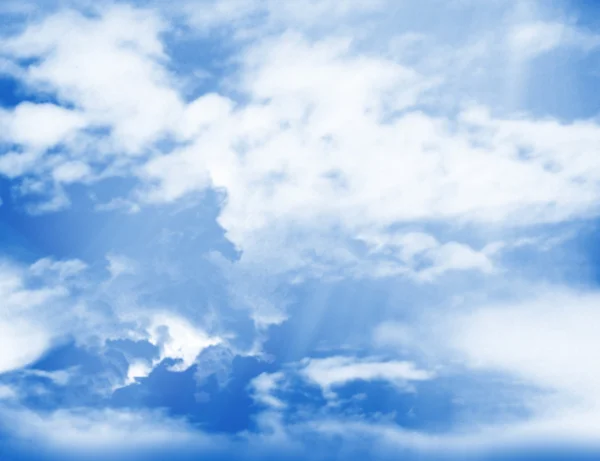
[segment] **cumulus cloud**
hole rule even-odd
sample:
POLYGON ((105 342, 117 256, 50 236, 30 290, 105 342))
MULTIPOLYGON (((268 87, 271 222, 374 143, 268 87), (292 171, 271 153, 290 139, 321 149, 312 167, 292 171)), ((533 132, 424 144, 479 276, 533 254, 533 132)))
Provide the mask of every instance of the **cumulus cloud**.
MULTIPOLYGON (((74 105, 89 126, 110 128, 115 147, 122 152, 136 154, 159 136, 176 118, 180 105, 179 98, 170 87, 169 75, 157 61, 164 57, 163 46, 158 37, 165 27, 157 16, 150 12, 123 6, 110 8, 104 12, 101 18, 89 18, 72 11, 58 13, 37 24, 32 24, 19 36, 3 41, 2 52, 20 59, 31 58, 41 59, 39 63, 29 66, 26 70, 25 82, 35 88, 44 89, 54 92, 60 100, 74 105), (92 54, 95 59, 85 59, 92 54)), ((60 108, 65 117, 74 117, 74 113, 60 108)))
MULTIPOLYGON (((40 150, 79 134, 66 150, 70 159, 48 164, 53 182, 69 184, 134 170, 142 183, 136 198, 144 202, 172 202, 210 187, 226 193, 219 221, 248 264, 263 263, 267 249, 259 242, 269 241, 282 269, 351 266, 354 273, 411 274, 388 261, 377 268, 357 268, 365 257, 331 248, 331 241, 320 236, 336 232, 351 240, 367 232, 379 241, 390 240, 385 230, 398 223, 456 220, 462 223, 520 225, 559 221, 596 212, 596 147, 600 129, 594 121, 561 122, 511 116, 500 118, 483 106, 471 106, 451 116, 434 115, 423 109, 433 95, 441 95, 446 89, 444 69, 428 67, 403 52, 383 53, 384 46, 362 49, 351 32, 339 29, 331 36, 310 35, 304 15, 342 17, 386 7, 385 3, 348 2, 342 6, 327 2, 302 7, 303 15, 277 3, 260 6, 256 2, 208 3, 197 9, 207 27, 235 14, 248 18, 264 7, 272 21, 283 25, 298 20, 297 32, 278 31, 274 37, 255 35, 246 42, 229 86, 243 97, 244 102, 224 91, 205 94, 187 103, 171 69, 162 39, 171 26, 154 11, 121 6, 103 9, 88 17, 72 11, 54 14, 3 42, 2 52, 9 57, 39 59, 25 69, 25 84, 50 91, 75 108, 25 103, 6 116, 10 123, 20 127, 19 117, 59 113, 43 129, 52 134, 25 132, 31 140, 15 135, 15 142, 40 150), (150 155, 158 141, 171 137, 178 141, 162 155, 150 155), (325 262, 306 256, 316 249, 325 262), (107 135, 96 136, 94 129, 108 129, 107 135), (88 150, 93 139, 95 155, 88 150), (70 30, 68 38, 59 31, 70 30)), ((450 270, 493 270, 493 261, 461 242, 447 242, 426 253, 432 268, 419 274, 422 279, 432 279, 450 270)), ((0 160, 6 175, 17 176, 40 169, 36 153, 6 153, 0 160)), ((559 25, 529 28, 519 22, 506 40, 542 40, 559 25)), ((47 211, 69 204, 58 188, 56 199, 36 209, 47 211)), ((575 33, 556 34, 552 47, 563 43, 575 33)), ((490 63, 485 55, 474 54, 484 67, 490 63)))
MULTIPOLYGON (((202 327, 175 313, 152 308, 140 309, 135 305, 119 305, 118 297, 107 296, 105 290, 114 289, 115 275, 107 280, 90 278, 86 264, 79 260, 58 260, 43 258, 26 267, 13 261, 4 260, 0 266, 0 295, 3 300, 0 318, 3 333, 1 338, 0 373, 17 371, 31 364, 60 343, 73 340, 82 347, 88 348, 101 355, 108 341, 118 339, 146 341, 158 348, 158 356, 149 361, 131 360, 122 376, 115 376, 109 380, 114 388, 135 382, 136 378, 146 377, 159 363, 166 359, 176 361, 169 368, 173 371, 184 371, 194 364, 197 357, 205 349, 221 343, 222 339, 216 335, 207 334, 202 327), (107 301, 113 305, 108 309, 104 306, 107 301)), ((45 377, 58 384, 65 385, 71 374, 77 374, 78 370, 57 370, 51 373, 36 370, 23 372, 31 376, 45 377)), ((98 388, 99 393, 107 390, 98 388)))
POLYGON ((78 112, 69 110, 53 104, 36 104, 25 102, 20 104, 13 111, 3 111, 0 123, 3 128, 3 141, 22 145, 26 149, 39 152, 55 146, 60 143, 68 140, 69 136, 85 126, 85 120, 78 112))
MULTIPOLYGON (((153 201, 171 201, 210 184, 228 194, 219 221, 229 237, 244 253, 244 259, 263 257, 266 249, 259 245, 265 237, 284 246, 293 240, 297 247, 296 260, 320 243, 316 237, 334 229, 351 238, 362 232, 381 233, 394 224, 432 220, 510 226, 554 222, 595 213, 595 161, 585 153, 594 151, 599 129, 594 122, 584 121, 565 124, 557 121, 515 117, 499 118, 477 105, 458 112, 458 126, 449 120, 411 107, 437 82, 391 60, 353 52, 349 41, 342 39, 313 42, 299 35, 286 34, 275 40, 260 41, 244 56, 241 86, 253 102, 237 109, 228 119, 215 119, 212 126, 191 145, 151 162, 147 173, 156 185, 147 196, 153 201), (586 173, 577 169, 577 164, 586 165, 586 173)), ((464 246, 449 245, 440 249, 437 260, 442 273, 447 267, 492 269, 484 254, 473 257, 464 246), (452 258, 461 250, 461 262, 452 258)), ((319 252, 333 254, 325 243, 319 252)))
MULTIPOLYGON (((207 328, 208 321, 191 308, 143 302, 143 294, 119 284, 128 277, 143 281, 143 266, 115 253, 108 256, 109 280, 94 288, 84 282, 85 263, 44 259, 28 267, 1 266, 0 293, 2 299, 0 373, 30 365, 62 337, 72 335, 83 345, 118 338, 146 340, 160 350, 157 359, 131 361, 118 385, 147 377, 162 360, 175 360, 169 371, 186 371, 214 346, 229 348, 228 338, 245 336, 244 353, 258 356, 270 327, 285 321, 289 303, 277 297, 275 287, 312 279, 403 277, 428 283, 462 272, 492 278, 502 270, 501 252, 522 245, 521 230, 597 216, 600 190, 600 126, 596 119, 563 121, 558 117, 539 117, 495 106, 481 94, 499 92, 529 60, 560 48, 595 49, 597 37, 560 18, 548 22, 534 16, 486 26, 486 30, 456 39, 444 31, 394 33, 384 26, 394 10, 387 1, 262 2, 235 0, 224 2, 182 2, 187 21, 150 1, 147 8, 111 5, 83 14, 76 9, 52 13, 1 39, 2 67, 30 91, 51 95, 52 102, 23 102, 0 111, 1 140, 0 174, 14 181, 14 198, 26 201, 31 194, 48 200, 28 206, 35 213, 55 211, 69 206, 68 185, 97 183, 116 177, 133 181, 133 193, 117 195, 100 208, 158 209, 212 189, 222 194, 217 221, 240 256, 220 265, 234 305, 254 324, 234 332, 207 328), (234 24, 234 44, 222 82, 191 96, 185 89, 185 71, 176 57, 179 27, 204 39, 209 31, 227 30, 226 22, 234 24), (378 13, 379 22, 356 29, 353 20, 378 13), (87 308, 105 303, 109 309, 87 308)), ((581 433, 577 418, 596 429, 597 383, 591 352, 599 347, 589 326, 596 320, 594 296, 559 295, 514 305, 487 306, 450 316, 438 338, 426 335, 419 347, 462 362, 466 370, 501 372, 553 393, 552 410, 515 428, 523 433, 557 429, 562 420, 581 433), (566 411, 572 401, 580 413, 566 411)), ((387 381, 398 387, 435 378, 433 373, 406 361, 338 356, 303 361, 292 374, 318 386, 332 399, 334 389, 352 381, 387 381)), ((168 422, 166 433, 126 412, 97 412, 83 416, 60 411, 49 415, 28 415, 24 427, 89 444, 94 431, 106 434, 106 442, 128 434, 121 428, 141 424, 151 437, 132 438, 144 444, 154 437, 164 442, 181 428, 168 422)), ((285 372, 257 376, 249 388, 257 402, 282 412, 287 403, 275 393, 286 380, 285 372)), ((414 344, 416 333, 387 324, 377 331, 379 343, 414 344)), ((503 2, 494 2, 506 19, 513 10, 503 2)), ((412 435, 420 441, 431 442, 426 434, 412 435)), ((223 361, 231 364, 233 352, 228 350, 223 361)), ((475 14, 482 8, 466 2, 475 14)))
POLYGON ((178 318, 170 314, 157 314, 152 317, 150 325, 148 328, 150 342, 158 346, 161 352, 161 356, 159 360, 166 358, 171 358, 181 361, 170 368, 176 371, 183 371, 190 367, 203 349, 219 344, 222 340, 218 337, 214 338, 209 337, 205 332, 195 327, 182 318, 178 318))
POLYGON ((320 386, 326 396, 334 396, 332 388, 339 387, 356 380, 370 381, 374 380, 387 381, 403 388, 413 381, 422 381, 432 379, 435 375, 428 371, 417 368, 413 363, 397 361, 379 361, 372 359, 359 359, 352 357, 337 356, 320 359, 307 359, 300 373, 306 379, 320 386))

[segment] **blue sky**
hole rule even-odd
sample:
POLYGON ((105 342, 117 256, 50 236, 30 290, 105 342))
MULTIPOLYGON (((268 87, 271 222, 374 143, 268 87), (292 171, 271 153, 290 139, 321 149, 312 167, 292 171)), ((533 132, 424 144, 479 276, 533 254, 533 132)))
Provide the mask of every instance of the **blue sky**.
POLYGON ((552 460, 595 459, 600 451, 599 262, 597 236, 600 197, 599 124, 600 11, 593 1, 364 0, 183 0, 174 5, 162 1, 4 0, 0 9, 0 458, 6 461, 36 459, 279 459, 552 460))

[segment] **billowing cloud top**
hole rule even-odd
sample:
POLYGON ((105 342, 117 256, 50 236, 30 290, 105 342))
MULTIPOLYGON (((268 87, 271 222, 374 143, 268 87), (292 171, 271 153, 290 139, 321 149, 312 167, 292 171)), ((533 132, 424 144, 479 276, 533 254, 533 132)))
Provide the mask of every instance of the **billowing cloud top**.
POLYGON ((550 440, 561 450, 600 449, 600 368, 597 364, 600 313, 594 233, 600 209, 600 132, 596 85, 600 40, 596 10, 571 2, 332 0, 312 1, 206 0, 113 2, 6 0, 0 10, 0 144, 0 428, 7 453, 39 457, 22 443, 31 439, 49 457, 94 455, 322 459, 352 456, 391 459, 401 450, 409 456, 480 456, 537 448, 550 440))

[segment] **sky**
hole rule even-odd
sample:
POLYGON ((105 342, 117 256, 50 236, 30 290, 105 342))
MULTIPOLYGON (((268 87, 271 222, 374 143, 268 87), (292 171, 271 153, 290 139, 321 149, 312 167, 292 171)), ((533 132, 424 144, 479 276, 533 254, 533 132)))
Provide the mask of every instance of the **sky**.
POLYGON ((597 238, 600 214, 600 6, 592 0, 191 0, 169 1, 3 0, 0 4, 0 459, 5 460, 358 460, 578 461, 600 457, 600 245, 597 238))

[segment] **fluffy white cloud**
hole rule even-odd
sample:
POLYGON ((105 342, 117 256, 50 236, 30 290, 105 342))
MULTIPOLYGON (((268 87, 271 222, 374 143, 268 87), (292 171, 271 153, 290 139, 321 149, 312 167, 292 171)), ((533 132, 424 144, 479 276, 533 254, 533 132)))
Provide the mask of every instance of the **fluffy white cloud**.
POLYGON ((597 307, 600 299, 597 294, 581 294, 558 291, 548 288, 546 293, 533 300, 495 306, 484 306, 450 320, 451 344, 468 362, 471 367, 504 372, 546 389, 558 391, 565 397, 573 400, 570 404, 579 401, 589 408, 600 406, 600 369, 594 365, 596 352, 600 346, 600 340, 594 328, 600 318, 600 311, 597 307))
POLYGON ((293 407, 293 400, 285 401, 290 391, 297 387, 297 379, 320 388, 324 397, 331 401, 335 401, 337 397, 334 390, 356 381, 381 381, 390 383, 402 391, 412 391, 412 384, 423 381, 434 379, 435 373, 419 368, 412 362, 392 360, 383 360, 376 358, 359 358, 352 356, 332 356, 323 358, 306 358, 296 363, 288 365, 285 370, 272 373, 263 373, 252 380, 249 386, 253 399, 258 403, 265 406, 267 414, 285 411, 288 407, 288 403, 293 407))
POLYGON ((141 360, 134 360, 128 364, 127 374, 126 378, 122 384, 120 383, 118 387, 127 386, 135 383, 138 378, 144 378, 150 375, 155 365, 149 361, 141 360))
POLYGON ((454 270, 477 270, 487 273, 494 271, 494 266, 489 253, 485 248, 479 251, 475 250, 468 245, 452 241, 453 242, 440 243, 432 235, 419 232, 410 232, 397 234, 371 235, 365 235, 359 238, 370 246, 370 254, 382 254, 391 256, 397 265, 402 264, 400 273, 411 275, 419 280, 429 281, 446 272, 454 270))
POLYGON ((148 328, 149 340, 152 344, 159 346, 161 355, 160 360, 167 358, 176 359, 181 361, 171 367, 172 371, 183 371, 189 368, 194 362, 203 349, 219 344, 222 340, 217 337, 211 337, 201 330, 195 327, 183 318, 167 313, 162 314, 156 314, 151 317, 150 324, 148 328))
POLYGON ((278 389, 278 387, 285 378, 285 374, 281 372, 276 373, 262 373, 251 381, 250 386, 253 398, 255 401, 272 409, 281 410, 286 407, 286 403, 272 394, 278 389))
POLYGON ((588 418, 579 419, 575 417, 568 420, 547 422, 537 421, 532 424, 510 424, 499 426, 470 428, 466 431, 458 431, 451 433, 437 434, 406 429, 393 424, 375 423, 368 421, 351 421, 333 418, 312 421, 301 426, 301 431, 312 434, 319 434, 323 437, 341 437, 351 445, 366 439, 373 445, 378 446, 378 452, 382 458, 397 456, 397 450, 414 450, 421 454, 426 454, 442 457, 449 455, 477 459, 506 450, 533 449, 569 450, 574 448, 598 450, 597 425, 589 425, 588 418))
MULTIPOLYGON (((290 451, 311 454, 316 449, 324 453, 332 449, 331 441, 343 441, 347 448, 359 450, 364 449, 366 443, 371 454, 375 451, 380 459, 395 459, 399 450, 414 450, 422 454, 445 455, 477 455, 490 450, 506 449, 533 438, 547 447, 549 442, 536 427, 504 427, 504 431, 480 429, 472 433, 435 434, 413 431, 390 424, 365 421, 359 418, 352 420, 330 417, 301 420, 286 424, 272 412, 263 413, 259 421, 262 425, 269 425, 270 433, 247 432, 231 437, 203 433, 185 421, 171 418, 157 411, 105 410, 83 408, 43 413, 36 413, 20 408, 3 408, 2 413, 12 421, 10 428, 13 435, 26 440, 34 440, 45 447, 60 451, 101 454, 116 452, 120 454, 131 452, 138 454, 151 450, 156 453, 184 448, 199 455, 215 450, 230 451, 238 459, 261 459, 262 454, 271 450, 280 456, 290 451)), ((592 447, 597 447, 595 428, 586 428, 580 424, 587 436, 578 438, 578 442, 586 442, 592 447)))
POLYGON ((4 260, 0 265, 0 297, 2 301, 2 307, 0 311, 0 326, 2 330, 0 337, 0 373, 11 371, 25 366, 37 359, 52 345, 55 340, 65 333, 60 326, 60 320, 53 317, 54 310, 53 306, 63 302, 68 293, 68 289, 60 282, 49 281, 49 284, 38 288, 30 288, 30 283, 39 271, 44 262, 40 262, 28 269, 4 260))
MULTIPOLYGON (((381 14, 390 4, 357 2, 303 4, 301 15, 291 6, 245 2, 204 3, 197 11, 206 27, 234 14, 248 20, 265 7, 272 24, 296 24, 297 32, 275 32, 275 36, 249 35, 228 86, 243 99, 213 92, 186 103, 175 75, 167 67, 168 59, 161 38, 170 28, 154 11, 114 6, 88 17, 72 12, 55 14, 2 43, 6 56, 40 59, 24 70, 27 85, 53 90, 60 99, 75 105, 75 110, 51 106, 91 127, 109 129, 107 136, 84 133, 69 148, 70 159, 48 166, 56 183, 88 182, 99 174, 98 165, 113 159, 102 175, 129 173, 132 161, 142 185, 136 198, 152 202, 171 202, 211 186, 227 194, 219 220, 231 241, 243 252, 243 264, 264 264, 267 249, 283 271, 321 267, 316 274, 345 265, 351 274, 415 274, 410 267, 401 268, 397 260, 368 265, 345 245, 332 245, 340 236, 351 241, 364 233, 394 245, 387 229, 397 224, 453 220, 462 223, 515 225, 553 222, 596 212, 598 158, 596 154, 600 129, 594 121, 564 122, 518 117, 498 117, 483 106, 472 106, 449 114, 427 111, 433 98, 453 98, 454 72, 469 72, 476 64, 491 72, 501 72, 489 58, 490 42, 482 41, 483 50, 469 53, 469 67, 458 62, 464 53, 449 53, 443 66, 426 65, 407 47, 392 46, 404 37, 377 36, 384 42, 368 46, 351 30, 338 29, 330 36, 308 34, 305 17, 343 17, 367 10, 381 14), (136 161, 126 154, 149 154, 158 140, 168 137, 181 141, 162 154, 136 161)), ((493 270, 493 260, 468 245, 432 235, 439 243, 425 251, 431 267, 418 275, 429 280, 451 270, 493 270)), ((13 177, 31 170, 38 163, 33 153, 8 153, 0 159, 2 170, 13 177)), ((522 32, 495 28, 493 34, 504 34, 509 41, 549 35, 560 23, 526 29, 523 19, 514 24, 522 32)), ((84 125, 67 124, 44 142, 56 142, 84 125)), ((421 41, 434 50, 440 40, 434 33, 421 41)), ((67 203, 57 188, 57 200, 43 209, 54 209, 67 203)), ((576 32, 558 35, 551 45, 562 44, 576 32)), ((459 91, 451 107, 465 106, 459 91)))
MULTIPOLYGON (((150 162, 144 173, 155 185, 147 195, 151 201, 171 201, 211 185, 228 194, 219 221, 229 237, 243 252, 244 261, 265 259, 264 242, 267 238, 274 254, 287 254, 279 260, 279 267, 302 265, 308 252, 327 253, 340 266, 327 240, 320 244, 321 237, 334 230, 351 239, 365 232, 384 240, 389 226, 430 220, 508 226, 554 222, 594 213, 597 199, 597 149, 600 126, 588 120, 566 124, 557 121, 515 117, 499 118, 478 105, 464 109, 455 121, 411 108, 437 81, 385 57, 356 53, 346 39, 313 42, 299 35, 285 34, 277 39, 260 42, 245 55, 239 83, 252 102, 233 111, 227 118, 218 114, 191 145, 150 162)), ((439 248, 429 256, 434 266, 428 277, 452 269, 476 268, 488 272, 494 267, 487 256, 453 243, 439 248)))
POLYGON ((66 184, 77 182, 83 182, 87 177, 91 176, 91 168, 86 163, 78 161, 73 161, 69 162, 66 162, 59 165, 51 172, 55 182, 66 184))
POLYGON ((134 383, 137 378, 145 378, 153 371, 155 367, 165 360, 172 360, 176 362, 169 366, 169 370, 174 372, 185 371, 195 364, 203 351, 213 346, 222 345, 227 346, 221 337, 214 335, 210 335, 201 327, 192 323, 184 317, 174 312, 147 310, 143 312, 135 309, 120 309, 119 320, 126 325, 130 322, 138 327, 128 332, 119 332, 111 337, 117 338, 121 336, 141 340, 145 340, 158 347, 159 352, 158 356, 151 360, 141 359, 132 360, 128 365, 127 373, 123 381, 116 383, 115 388, 134 383))
MULTIPOLYGON (((56 13, 1 43, 0 53, 20 70, 14 73, 30 88, 53 93, 57 104, 23 104, 2 112, 3 139, 18 146, 0 156, 0 173, 13 178, 25 178, 18 190, 22 193, 55 193, 38 211, 56 210, 69 202, 61 184, 93 181, 114 175, 134 176, 139 186, 132 197, 118 197, 110 204, 128 203, 133 207, 175 202, 210 187, 225 194, 218 221, 242 255, 227 274, 240 305, 252 304, 252 319, 260 334, 286 318, 281 305, 262 293, 275 291, 256 280, 284 273, 297 282, 304 275, 362 276, 401 275, 430 281, 451 271, 465 270, 493 274, 499 251, 519 244, 503 240, 503 229, 553 223, 597 215, 600 196, 600 126, 596 120, 563 121, 502 112, 471 95, 472 75, 509 85, 514 70, 502 68, 517 55, 515 67, 524 66, 527 60, 562 46, 595 47, 598 39, 567 23, 538 21, 535 17, 490 27, 487 37, 462 37, 448 45, 443 34, 374 35, 372 26, 354 30, 344 18, 373 11, 386 2, 334 1, 303 3, 242 1, 187 3, 191 23, 212 27, 233 19, 245 38, 226 83, 186 102, 175 63, 171 61, 161 37, 173 31, 159 13, 128 7, 99 8, 99 14, 56 13), (467 226, 482 230, 476 243, 460 233, 467 226), (326 21, 343 23, 331 33, 315 32, 326 21), (44 151, 61 146, 59 154, 44 151), (467 92, 457 85, 469 81, 467 92)), ((596 320, 591 297, 567 312, 555 306, 565 296, 517 306, 486 307, 450 320, 443 334, 427 341, 451 350, 471 368, 501 371, 558 394, 550 412, 528 424, 543 429, 545 421, 575 421, 579 413, 589 426, 596 428, 597 380, 589 351, 599 348, 588 325, 596 320), (565 409, 571 400, 588 409, 570 415, 565 409)), ((173 370, 189 369, 203 350, 224 341, 182 315, 131 305, 126 298, 109 314, 118 326, 108 327, 104 315, 75 310, 76 324, 102 337, 146 338, 160 349, 160 359, 179 359, 173 370)), ((0 322, 9 332, 0 339, 6 356, 0 370, 13 370, 37 358, 63 330, 46 316, 29 315, 23 306, 43 306, 69 292, 57 282, 50 288, 28 289, 22 275, 6 272, 0 282, 0 293, 8 306, 0 322)), ((298 373, 332 396, 332 389, 354 380, 385 380, 397 385, 434 377, 409 362, 333 357, 305 361, 298 373)), ((262 375, 253 382, 255 399, 276 409, 285 403, 272 395, 282 376, 262 375)), ((78 270, 46 261, 29 269, 33 276, 50 273, 62 283, 78 270)), ((125 379, 129 382, 148 374, 158 362, 132 362, 125 379)), ((109 259, 110 284, 131 266, 116 257, 109 259)), ((397 331, 389 325, 379 331, 381 342, 389 341, 397 331)), ((402 330, 394 337, 409 345, 416 335, 402 330)), ((260 337, 251 350, 260 351, 260 337)))
MULTIPOLYGON (((558 287, 541 286, 538 293, 520 296, 515 300, 501 303, 481 302, 466 308, 462 302, 448 311, 425 314, 416 323, 404 324, 389 322, 380 325, 375 334, 376 344, 394 348, 406 354, 418 353, 427 363, 442 365, 444 375, 462 375, 470 378, 488 373, 500 380, 507 389, 519 389, 502 396, 497 395, 497 405, 515 405, 525 410, 527 415, 508 422, 492 422, 489 414, 481 415, 486 421, 479 424, 482 431, 463 443, 491 445, 502 439, 510 443, 540 441, 552 436, 557 442, 568 443, 575 440, 594 441, 593 433, 600 427, 600 371, 596 365, 595 355, 600 345, 594 326, 599 321, 598 294, 593 292, 577 292, 558 287), (525 385, 530 391, 523 391, 525 385)), ((489 382, 481 386, 494 386, 489 382)))
MULTIPOLYGON (((171 88, 172 79, 159 61, 166 59, 159 35, 166 27, 157 16, 151 12, 123 6, 109 8, 103 12, 101 17, 87 17, 75 12, 61 12, 36 24, 32 24, 19 36, 3 41, 0 51, 20 59, 36 58, 40 61, 27 67, 24 80, 31 87, 53 91, 61 101, 75 105, 78 119, 73 112, 59 107, 52 110, 60 112, 62 119, 57 117, 47 126, 39 126, 40 134, 28 132, 25 141, 31 137, 47 143, 57 141, 66 128, 81 127, 81 118, 88 126, 110 129, 112 148, 122 153, 138 154, 167 130, 177 124, 182 106, 178 93, 171 88)), ((50 108, 45 108, 45 112, 39 115, 47 115, 50 108)))
POLYGON ((304 359, 300 373, 305 379, 318 385, 322 388, 324 395, 330 398, 335 396, 332 389, 357 380, 370 381, 387 381, 402 388, 407 386, 414 381, 422 381, 432 379, 435 375, 428 371, 419 369, 412 362, 398 361, 382 361, 374 359, 362 359, 346 356, 336 356, 320 359, 304 359))
POLYGON ((160 448, 168 444, 172 447, 201 442, 202 438, 185 421, 172 419, 157 411, 100 410, 84 408, 58 411, 47 413, 37 413, 21 408, 2 410, 3 416, 12 418, 11 430, 17 437, 34 438, 39 442, 56 449, 82 450, 84 452, 105 452, 131 450, 141 451, 153 448, 160 448))
MULTIPOLYGON (((160 356, 150 362, 133 361, 122 380, 116 376, 113 383, 117 388, 124 383, 134 382, 135 378, 147 376, 158 363, 165 359, 172 359, 177 361, 171 368, 174 372, 188 369, 204 349, 222 343, 221 337, 208 335, 202 328, 176 313, 151 309, 139 309, 131 297, 124 304, 120 304, 117 297, 106 296, 106 291, 115 290, 115 273, 106 281, 96 280, 91 284, 86 278, 86 264, 79 260, 67 260, 59 261, 44 257, 27 267, 14 262, 4 261, 0 265, 0 297, 3 301, 0 311, 0 324, 3 333, 0 338, 0 373, 15 371, 32 363, 60 341, 70 337, 83 347, 89 346, 101 351, 106 339, 123 339, 146 340, 158 347, 160 356), (110 310, 101 307, 99 300, 112 303, 110 310)), ((45 376, 56 381, 64 382, 67 377, 60 375, 68 371, 58 371, 54 374, 45 376)), ((114 262, 109 266, 115 272, 114 262)))
POLYGON ((11 111, 1 111, 0 116, 0 125, 2 129, 2 137, 5 142, 10 142, 22 145, 25 149, 36 151, 43 151, 69 139, 75 132, 85 126, 85 119, 81 113, 52 104, 35 104, 24 101, 11 111))
POLYGON ((40 325, 39 322, 10 318, 10 320, 0 320, 0 325, 3 332, 0 344, 2 351, 0 355, 0 373, 14 370, 27 365, 39 358, 42 354, 48 350, 51 345, 54 334, 46 329, 44 325, 40 325))

